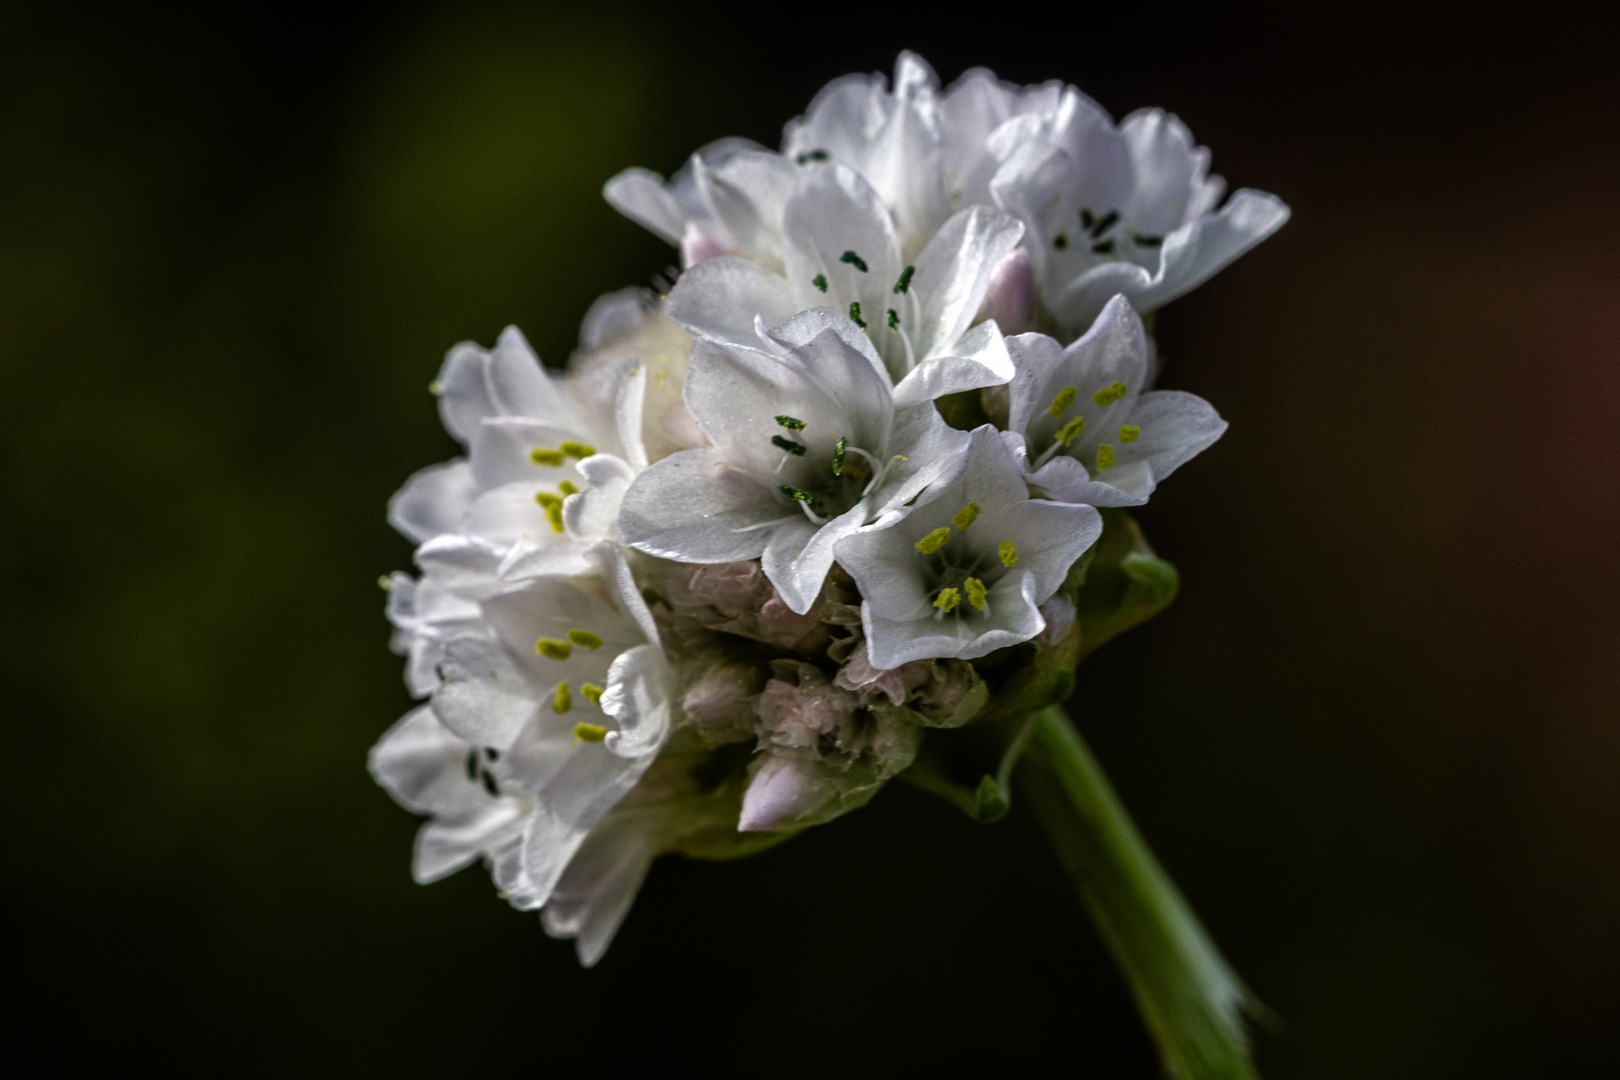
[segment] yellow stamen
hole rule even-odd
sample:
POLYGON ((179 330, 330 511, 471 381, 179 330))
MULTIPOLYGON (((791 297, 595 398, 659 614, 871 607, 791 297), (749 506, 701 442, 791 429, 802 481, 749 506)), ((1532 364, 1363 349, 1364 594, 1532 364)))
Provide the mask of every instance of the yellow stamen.
POLYGON ((546 516, 553 532, 558 533, 562 533, 564 529, 561 506, 559 501, 559 505, 548 507, 546 516))
POLYGON ((583 683, 580 689, 582 695, 593 704, 600 706, 600 700, 604 690, 603 688, 590 683, 583 683))
POLYGON ((535 642, 535 653, 556 660, 566 660, 571 656, 572 646, 568 641, 542 637, 535 642))
POLYGON ((586 630, 576 629, 571 629, 566 633, 569 641, 584 648, 594 650, 600 648, 603 640, 596 634, 586 630))
POLYGON ((598 743, 604 740, 608 730, 604 726, 585 722, 576 724, 572 730, 576 740, 585 742, 598 743))
POLYGON ((558 484, 558 490, 564 497, 579 493, 580 489, 575 484, 565 479, 558 484))
POLYGON ((555 713, 564 714, 571 711, 572 705, 569 682, 560 682, 557 686, 553 704, 555 713))
POLYGON ((1124 425, 1120 427, 1118 435, 1121 443, 1130 443, 1135 441, 1140 437, 1141 431, 1140 427, 1133 425, 1124 425))
POLYGON ((1092 395, 1092 400, 1099 406, 1106 406, 1124 397, 1127 391, 1127 387, 1123 382, 1115 381, 1092 395))
POLYGON ((945 588, 940 591, 932 605, 944 612, 948 613, 957 607, 960 602, 960 594, 956 588, 945 588))
POLYGON ((1115 454, 1113 446, 1105 443, 1100 445, 1097 453, 1096 466, 1098 473, 1115 464, 1115 454))
POLYGON ((555 509, 560 509, 562 499, 557 495, 547 492, 542 491, 536 493, 535 500, 537 504, 548 511, 555 509))
POLYGON ((914 544, 917 551, 925 555, 932 554, 937 551, 947 543, 950 537, 950 529, 946 527, 939 527, 914 544))
POLYGON ((572 458, 579 459, 597 454, 596 447, 573 440, 564 440, 559 447, 562 453, 572 458))
POLYGON ((1068 421, 1055 435, 1056 441, 1066 448, 1081 434, 1086 423, 1085 417, 1077 416, 1068 421))
POLYGON ((977 610, 981 611, 985 610, 987 589, 982 581, 974 577, 968 577, 963 582, 963 588, 970 604, 977 610))
POLYGON ((1052 404, 1047 411, 1055 419, 1060 418, 1063 414, 1073 403, 1077 394, 1077 389, 1071 386, 1062 388, 1055 397, 1052 404))
POLYGON ((998 554, 1003 565, 1010 568, 1016 566, 1018 559, 1018 554, 1016 546, 1012 540, 1008 539, 1001 542, 998 547, 998 554))
POLYGON ((565 460, 564 454, 559 449, 535 448, 530 452, 530 459, 533 464, 551 467, 559 467, 563 465, 565 460))
POLYGON ((952 519, 952 523, 956 528, 964 530, 972 525, 982 511, 977 502, 970 502, 962 507, 952 519))

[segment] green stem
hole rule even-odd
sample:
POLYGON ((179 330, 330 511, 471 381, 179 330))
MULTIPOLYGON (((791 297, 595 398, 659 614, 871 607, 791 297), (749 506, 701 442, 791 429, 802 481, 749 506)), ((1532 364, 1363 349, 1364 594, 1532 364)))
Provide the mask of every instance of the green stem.
POLYGON ((1093 756, 1060 706, 1051 706, 1040 711, 1033 738, 1015 776, 1019 798, 1031 805, 1119 967, 1158 1046, 1167 1072, 1177 1080, 1256 1080, 1241 1014, 1258 1007, 1222 957, 1139 834, 1093 756))

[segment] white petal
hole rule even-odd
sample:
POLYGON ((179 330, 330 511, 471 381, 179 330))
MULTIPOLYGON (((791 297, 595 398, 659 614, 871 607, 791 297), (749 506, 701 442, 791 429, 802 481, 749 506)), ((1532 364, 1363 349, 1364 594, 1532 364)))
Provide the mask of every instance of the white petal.
POLYGON ((994 321, 977 325, 958 341, 954 355, 934 357, 921 363, 904 378, 894 390, 896 406, 903 407, 931 401, 948 394, 1008 383, 1014 377, 1015 369, 1000 331, 994 321))
POLYGON ((666 190, 662 177, 646 169, 630 167, 608 181, 603 190, 604 198, 621 213, 652 231, 672 245, 679 245, 687 218, 687 213, 666 190))
POLYGON ((479 857, 513 841, 522 833, 527 814, 522 801, 510 798, 491 798, 483 809, 467 813, 437 818, 424 824, 417 834, 413 863, 413 878, 419 885, 432 883, 476 861, 479 857))
POLYGON ((1014 250, 1025 228, 1019 220, 989 207, 975 206, 956 214, 942 226, 919 255, 911 287, 920 308, 912 342, 918 360, 945 355, 956 355, 954 348, 982 305, 993 277, 1002 260, 1014 250))
POLYGON ((483 419, 496 414, 496 407, 490 393, 487 380, 489 353, 474 343, 462 342, 448 352, 434 385, 438 398, 438 406, 442 421, 449 432, 465 445, 470 443, 483 419))
POLYGON ((754 321, 757 316, 768 326, 783 322, 799 310, 788 283, 783 277, 770 273, 749 260, 733 256, 721 256, 706 260, 682 274, 668 298, 665 310, 668 317, 700 337, 743 344, 757 344, 754 334, 754 321))
POLYGON ((368 766, 373 778, 403 806, 416 812, 455 814, 481 809, 491 800, 486 790, 468 779, 466 757, 474 749, 443 726, 426 705, 410 711, 385 733, 369 752, 368 766))
POLYGON ((1154 391, 1141 395, 1130 416, 1130 423, 1140 428, 1141 434, 1135 442, 1118 445, 1122 461, 1142 460, 1150 465, 1156 481, 1161 482, 1177 468, 1219 439, 1228 426, 1209 403, 1194 395, 1178 391, 1154 391))
POLYGON ((767 529, 738 530, 788 515, 771 489, 758 479, 728 464, 725 453, 713 447, 675 453, 653 464, 636 478, 624 496, 619 522, 620 536, 624 543, 657 556, 686 562, 719 563, 758 558, 769 539, 767 529))
POLYGON ((605 746, 609 751, 623 758, 637 758, 656 753, 662 745, 669 728, 673 675, 658 645, 648 644, 629 649, 615 659, 608 673, 607 686, 601 698, 601 710, 615 721, 617 728, 606 735, 605 746))
POLYGON ((585 491, 566 497, 562 510, 564 523, 571 536, 584 541, 618 540, 617 522, 623 497, 637 473, 631 466, 615 455, 600 454, 580 460, 578 469, 586 483, 585 491))
POLYGON ((471 636, 454 638, 446 643, 440 666, 442 681, 432 697, 432 711, 449 730, 472 744, 504 750, 510 746, 522 729, 538 711, 537 688, 497 642, 471 636))
POLYGON ((412 475, 406 483, 390 500, 387 514, 389 523, 408 538, 419 543, 442 534, 454 532, 479 490, 469 463, 462 458, 446 463, 427 467, 412 475))

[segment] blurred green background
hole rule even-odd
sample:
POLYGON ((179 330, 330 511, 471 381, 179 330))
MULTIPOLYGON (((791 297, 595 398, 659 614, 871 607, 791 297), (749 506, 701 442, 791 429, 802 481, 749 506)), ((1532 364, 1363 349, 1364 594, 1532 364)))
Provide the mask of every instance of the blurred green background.
POLYGON ((1233 427, 1139 516, 1185 583, 1176 606, 1088 661, 1072 708, 1139 823, 1238 968, 1284 1023, 1258 1050, 1272 1078, 1596 1076, 1620 1054, 1620 588, 1613 557, 1620 518, 1620 213, 1615 72, 1595 23, 1553 6, 1499 21, 1442 9, 1352 7, 1307 21, 1290 9, 1005 8, 951 21, 925 7, 750 12, 698 5, 243 5, 206 14, 14 3, 0 11, 0 333, 6 772, 8 963, 13 1028, 57 1062, 184 1060, 222 1072, 472 1073, 589 1069, 592 1075, 1025 1072, 1054 1055, 1085 1076, 1154 1077, 1157 1068, 1128 998, 1027 816, 984 828, 908 787, 759 859, 724 866, 661 860, 606 961, 589 973, 473 870, 423 889, 407 873, 414 822, 366 777, 365 749, 408 705, 375 578, 409 563, 409 545, 384 525, 384 501, 412 470, 452 454, 426 388, 446 347, 518 323, 549 362, 563 361, 596 294, 647 280, 675 255, 601 202, 601 182, 632 163, 672 172, 703 141, 735 133, 770 143, 826 79, 920 49, 947 80, 978 63, 1018 81, 1075 81, 1118 116, 1146 104, 1179 112, 1233 184, 1279 192, 1296 210, 1284 232, 1160 316, 1167 384, 1208 396, 1233 427))

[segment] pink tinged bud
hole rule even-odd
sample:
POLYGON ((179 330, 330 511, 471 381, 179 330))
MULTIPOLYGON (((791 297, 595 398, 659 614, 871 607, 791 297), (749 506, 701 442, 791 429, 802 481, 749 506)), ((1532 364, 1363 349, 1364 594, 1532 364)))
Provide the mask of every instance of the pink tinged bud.
POLYGON ((781 678, 770 679, 760 696, 757 709, 770 741, 780 746, 795 747, 813 747, 824 737, 839 731, 859 704, 854 696, 828 683, 812 666, 793 661, 778 661, 773 664, 781 674, 797 673, 799 681, 798 686, 781 678))
POLYGON ((1066 637, 1074 624, 1076 615, 1075 608, 1069 601, 1058 595, 1054 595, 1038 607, 1038 612, 1045 621, 1045 627, 1038 636, 1038 643, 1044 647, 1052 647, 1066 637))
POLYGON ((680 246, 683 269, 689 269, 693 266, 708 259, 729 253, 725 247, 706 232, 695 222, 687 222, 680 246))
POLYGON ((1027 249, 1019 247, 1002 259, 994 271, 984 300, 975 320, 994 319, 1003 333, 1009 336, 1034 330, 1034 294, 1032 268, 1027 249))
POLYGON ((826 797, 819 768, 814 762, 793 756, 774 756, 768 757, 753 777, 744 795, 738 828, 742 832, 772 830, 815 809, 826 797))
POLYGON ((750 725, 754 715, 754 699, 758 691, 759 681, 757 669, 735 665, 717 665, 705 673, 684 695, 682 707, 687 716, 698 725, 713 726, 732 724, 750 725))

